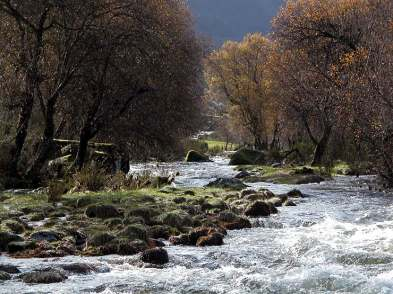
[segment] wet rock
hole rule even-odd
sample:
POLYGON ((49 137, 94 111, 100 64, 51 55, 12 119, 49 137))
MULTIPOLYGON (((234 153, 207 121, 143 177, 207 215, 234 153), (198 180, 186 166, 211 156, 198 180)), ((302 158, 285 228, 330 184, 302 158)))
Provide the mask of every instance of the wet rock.
POLYGON ((187 154, 185 160, 187 162, 209 162, 211 161, 208 156, 203 154, 199 152, 194 150, 190 150, 187 154))
POLYGON ((117 248, 117 251, 110 254, 116 254, 128 256, 126 255, 134 255, 147 249, 147 244, 144 242, 140 240, 136 240, 132 241, 128 240, 119 240, 117 248))
POLYGON ((68 277, 63 273, 59 271, 53 270, 49 270, 51 271, 39 271, 22 274, 21 277, 24 282, 28 284, 42 284, 59 283, 65 281, 68 277))
POLYGON ((265 202, 261 201, 256 201, 248 206, 245 211, 245 215, 247 216, 254 217, 262 217, 269 216, 271 213, 271 209, 269 205, 265 202))
POLYGON ((252 227, 251 223, 248 219, 240 217, 236 220, 231 222, 225 222, 219 223, 227 230, 239 230, 243 229, 250 228, 252 227))
POLYGON ((246 171, 241 171, 234 177, 237 179, 243 179, 247 177, 251 176, 251 173, 250 173, 246 171))
POLYGON ((162 248, 153 248, 144 251, 141 256, 141 260, 146 263, 161 265, 165 264, 169 262, 169 258, 168 254, 166 250, 162 248))
POLYGON ((300 190, 294 189, 290 191, 287 194, 288 197, 293 198, 303 198, 304 196, 300 190))
POLYGON ((284 202, 283 205, 284 206, 297 206, 292 200, 288 200, 284 202))
POLYGON ((101 233, 97 233, 93 235, 88 239, 87 244, 89 246, 94 246, 96 247, 104 245, 112 241, 117 238, 113 235, 105 232, 101 233))
POLYGON ((109 268, 106 267, 105 269, 100 269, 97 265, 84 263, 70 263, 72 264, 68 264, 60 265, 60 268, 68 272, 76 274, 81 274, 86 275, 91 273, 104 272, 109 272, 109 268))
POLYGON ((90 218, 99 218, 104 219, 113 218, 121 216, 121 214, 115 206, 111 205, 92 205, 88 207, 87 207, 85 211, 86 216, 90 218))
POLYGON ((32 241, 20 241, 18 242, 10 242, 7 247, 7 251, 10 253, 15 253, 31 249, 33 249, 36 247, 36 243, 32 241))
POLYGON ((23 241, 23 238, 13 233, 7 232, 0 232, 0 250, 4 251, 5 250, 7 249, 8 244, 12 242, 16 242, 23 241))
POLYGON ((135 225, 130 225, 125 228, 120 232, 120 236, 127 238, 129 240, 133 240, 137 239, 146 241, 147 239, 147 232, 145 226, 144 226, 140 224, 133 224, 135 225))
POLYGON ((17 266, 9 264, 0 264, 0 272, 5 272, 11 274, 15 274, 20 273, 20 271, 17 266))
POLYGON ((247 188, 248 186, 244 184, 241 180, 233 178, 220 178, 206 185, 206 187, 213 188, 229 189, 234 190, 241 190, 247 188))
POLYGON ((62 237, 60 233, 52 231, 40 231, 32 234, 30 236, 31 239, 37 241, 43 241, 54 242, 59 240, 63 238, 62 237))
POLYGON ((294 184, 300 185, 304 184, 319 183, 324 182, 325 180, 324 178, 318 175, 304 175, 297 179, 294 184))
POLYGON ((14 233, 18 234, 22 234, 25 230, 25 229, 24 225, 17 221, 13 220, 9 220, 4 222, 4 225, 8 228, 14 233))
POLYGON ((269 203, 271 203, 276 207, 281 207, 283 204, 283 199, 279 197, 275 197, 270 199, 269 198, 269 203))
POLYGON ((169 238, 169 242, 173 245, 191 245, 188 234, 182 234, 178 236, 172 236, 169 238))
POLYGON ((275 197, 275 194, 269 190, 264 188, 260 188, 258 191, 258 193, 260 193, 264 195, 265 197, 265 199, 269 199, 275 197))
POLYGON ((10 274, 6 272, 0 271, 0 281, 4 281, 9 280, 11 279, 11 275, 10 274))
POLYGON ((201 237, 198 240, 196 244, 196 246, 200 247, 209 246, 219 246, 223 245, 223 238, 224 238, 223 234, 216 232, 213 233, 207 236, 201 237))
POLYGON ((216 231, 215 230, 209 227, 200 227, 192 230, 188 235, 189 244, 193 245, 194 246, 196 245, 198 240, 202 237, 207 236, 212 233, 216 231))

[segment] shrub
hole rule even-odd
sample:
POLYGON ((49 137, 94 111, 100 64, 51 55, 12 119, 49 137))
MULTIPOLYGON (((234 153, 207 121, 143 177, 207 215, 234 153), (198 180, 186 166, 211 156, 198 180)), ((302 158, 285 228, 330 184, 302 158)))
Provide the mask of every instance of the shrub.
POLYGON ((105 188, 107 181, 107 177, 104 170, 91 168, 90 167, 88 168, 84 168, 80 171, 76 173, 73 177, 76 189, 80 191, 99 191, 105 188))
POLYGON ((48 202, 53 203, 54 203, 58 202, 62 200, 62 195, 64 195, 68 190, 68 184, 63 181, 50 181, 48 185, 48 202))

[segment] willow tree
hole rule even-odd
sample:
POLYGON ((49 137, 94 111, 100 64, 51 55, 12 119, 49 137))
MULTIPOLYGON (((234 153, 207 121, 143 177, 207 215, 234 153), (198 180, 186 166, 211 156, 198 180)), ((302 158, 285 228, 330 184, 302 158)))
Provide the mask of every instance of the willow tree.
POLYGON ((227 111, 231 121, 247 130, 254 140, 254 144, 257 149, 266 149, 268 144, 268 130, 271 125, 272 118, 276 113, 273 106, 274 102, 268 67, 269 61, 269 55, 272 49, 271 42, 260 34, 257 33, 246 36, 242 42, 236 42, 228 41, 218 50, 212 53, 206 60, 206 74, 209 90, 209 99, 220 99, 227 107, 227 111))

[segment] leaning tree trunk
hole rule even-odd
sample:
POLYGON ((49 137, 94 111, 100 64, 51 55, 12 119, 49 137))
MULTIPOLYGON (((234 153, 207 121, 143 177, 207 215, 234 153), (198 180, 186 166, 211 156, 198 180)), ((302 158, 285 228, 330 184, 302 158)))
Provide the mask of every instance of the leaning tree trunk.
POLYGON ((323 134, 322 138, 320 139, 316 145, 314 152, 313 160, 311 165, 313 166, 317 166, 322 164, 324 155, 325 155, 328 145, 331 133, 331 127, 326 127, 323 134))

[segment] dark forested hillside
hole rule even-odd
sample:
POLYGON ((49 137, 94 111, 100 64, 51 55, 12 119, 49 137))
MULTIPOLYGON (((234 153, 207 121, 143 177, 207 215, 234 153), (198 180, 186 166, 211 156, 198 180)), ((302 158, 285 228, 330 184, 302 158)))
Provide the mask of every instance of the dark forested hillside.
POLYGON ((241 40, 246 33, 260 31, 266 34, 270 29, 270 21, 276 14, 279 8, 285 0, 189 0, 190 7, 194 14, 197 21, 197 26, 200 32, 209 36, 214 40, 215 44, 220 45, 224 41, 229 39, 236 40, 241 40))

